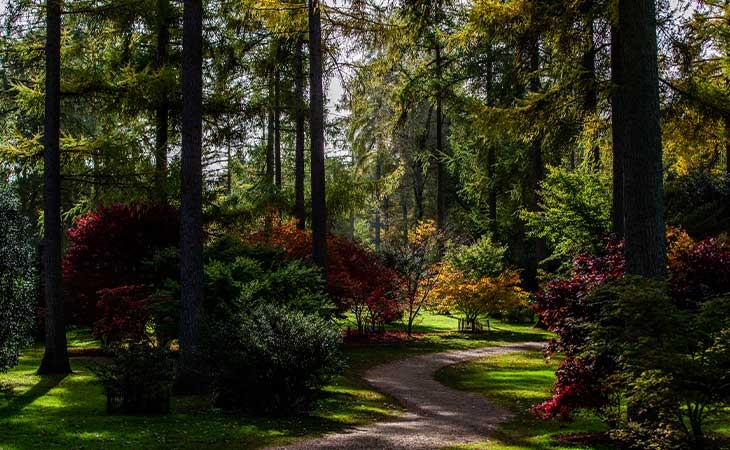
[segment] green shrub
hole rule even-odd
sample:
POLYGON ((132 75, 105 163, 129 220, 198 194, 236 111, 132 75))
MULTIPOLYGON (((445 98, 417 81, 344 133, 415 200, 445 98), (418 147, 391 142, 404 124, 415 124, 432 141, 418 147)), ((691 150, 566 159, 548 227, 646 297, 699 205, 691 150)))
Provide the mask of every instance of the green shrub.
POLYGON ((143 346, 134 346, 127 349, 115 349, 110 364, 97 364, 90 366, 91 370, 96 373, 100 383, 104 386, 107 398, 107 413, 135 414, 154 413, 165 414, 170 412, 170 397, 175 374, 175 367, 169 351, 163 348, 151 348, 143 346))
POLYGON ((586 301, 598 311, 597 321, 584 323, 590 337, 581 357, 612 361, 613 371, 602 374, 605 387, 625 398, 627 403, 627 427, 622 433, 627 447, 647 449, 703 448, 704 435, 703 424, 709 416, 730 404, 730 347, 730 322, 726 314, 730 309, 730 297, 721 297, 707 302, 699 309, 681 309, 672 301, 666 284, 633 276, 626 276, 621 279, 601 285, 588 295, 586 301))
POLYGON ((507 250, 507 246, 503 246, 493 240, 491 235, 485 235, 470 245, 464 245, 451 248, 446 255, 446 259, 451 265, 457 269, 465 271, 465 274, 471 278, 478 279, 485 276, 496 277, 500 275, 504 269, 503 259, 507 250))
POLYGON ((32 240, 33 235, 28 224, 20 214, 18 201, 7 187, 0 186, 0 372, 4 372, 17 364, 21 349, 30 342, 33 323, 33 309, 37 287, 36 252, 32 240))
POLYGON ((339 330, 331 323, 315 315, 309 315, 279 307, 261 306, 247 314, 241 313, 230 317, 224 322, 208 322, 207 327, 207 353, 212 369, 212 391, 216 405, 224 409, 277 415, 294 414, 306 411, 323 385, 343 367, 339 346, 341 338, 339 330))
POLYGON ((318 314, 328 318, 335 308, 325 293, 323 280, 318 269, 297 260, 291 261, 284 260, 281 251, 262 244, 246 245, 232 237, 224 235, 212 243, 206 251, 205 278, 205 309, 210 313, 222 316, 233 314, 237 311, 254 309, 259 305, 273 304, 308 313, 318 314))

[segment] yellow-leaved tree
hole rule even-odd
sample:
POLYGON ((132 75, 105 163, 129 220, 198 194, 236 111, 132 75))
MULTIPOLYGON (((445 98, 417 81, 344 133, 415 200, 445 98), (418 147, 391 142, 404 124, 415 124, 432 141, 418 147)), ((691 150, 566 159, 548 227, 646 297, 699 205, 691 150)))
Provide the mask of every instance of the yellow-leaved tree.
POLYGON ((467 325, 471 327, 472 331, 476 331, 477 319, 481 316, 489 316, 499 312, 520 308, 527 305, 527 292, 519 287, 520 279, 518 272, 512 271, 505 271, 497 276, 486 275, 479 277, 472 277, 445 261, 441 266, 437 274, 433 295, 440 300, 438 309, 444 311, 455 310, 464 315, 467 325))

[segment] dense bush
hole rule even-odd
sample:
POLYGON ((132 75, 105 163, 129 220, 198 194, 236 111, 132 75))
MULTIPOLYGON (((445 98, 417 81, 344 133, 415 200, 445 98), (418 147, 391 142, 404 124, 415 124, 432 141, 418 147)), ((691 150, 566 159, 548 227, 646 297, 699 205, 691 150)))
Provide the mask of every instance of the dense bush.
POLYGON ((223 409, 279 415, 294 414, 305 412, 326 382, 343 368, 339 346, 341 338, 339 330, 331 323, 315 315, 308 315, 278 307, 262 306, 250 312, 242 312, 230 317, 224 322, 207 322, 207 353, 212 370, 212 391, 217 405, 223 409))
POLYGON ((94 364, 89 367, 95 372, 100 382, 105 388, 107 399, 107 412, 127 414, 162 413, 170 413, 170 397, 175 374, 175 365, 169 351, 163 348, 152 348, 145 346, 132 346, 128 349, 117 349, 113 351, 111 362, 107 364, 94 364))
POLYGON ((496 277, 500 275, 504 269, 504 256, 507 250, 507 246, 501 245, 493 240, 491 235, 484 235, 473 243, 469 245, 462 245, 450 248, 444 256, 451 266, 458 270, 464 271, 465 275, 471 278, 477 279, 485 276, 496 277))
POLYGON ((147 327, 150 317, 148 308, 149 302, 149 288, 142 285, 134 285, 98 290, 99 300, 97 306, 99 310, 100 319, 94 322, 92 330, 93 335, 103 341, 105 345, 110 346, 121 344, 138 343, 146 341, 148 336, 147 327))
POLYGON ((730 175, 726 174, 717 175, 706 171, 693 171, 686 175, 672 178, 666 183, 665 194, 667 214, 667 222, 685 229, 694 237, 701 238, 730 232, 730 175))
MULTIPOLYGON (((357 243, 349 241, 341 236, 329 235, 327 239, 328 260, 327 275, 327 285, 328 293, 334 301, 338 312, 343 312, 367 301, 374 305, 380 301, 384 305, 392 303, 394 290, 399 284, 398 274, 383 264, 376 254, 357 243)), ((282 249, 289 260, 310 261, 312 248, 311 232, 297 229, 295 223, 292 222, 275 227, 269 232, 260 232, 251 237, 252 242, 266 243, 282 249)))
POLYGON ((19 203, 12 193, 5 186, 0 186, 0 325, 0 372, 4 372, 16 364, 21 349, 28 344, 33 323, 33 309, 38 285, 36 264, 37 257, 29 225, 19 213, 19 203))
POLYGON ((163 274, 150 269, 149 261, 166 248, 179 246, 179 221, 177 211, 170 207, 145 205, 141 204, 131 205, 113 204, 75 219, 74 226, 66 232, 71 243, 63 260, 63 271, 68 323, 90 325, 100 317, 96 307, 100 298, 97 291, 127 286, 156 284, 164 280, 170 269, 166 267, 163 274))
POLYGON ((550 344, 550 351, 562 351, 566 358, 557 371, 553 397, 535 408, 535 412, 546 417, 557 416, 566 417, 577 408, 591 408, 604 414, 614 427, 626 422, 617 403, 622 398, 635 405, 629 405, 633 423, 621 433, 625 444, 637 448, 671 448, 692 441, 699 449, 702 439, 702 422, 713 409, 730 401, 730 349, 726 341, 730 332, 730 284, 727 272, 730 249, 719 240, 709 239, 696 243, 682 232, 671 230, 669 234, 669 285, 633 277, 623 277, 623 260, 619 246, 609 245, 607 254, 597 257, 583 256, 575 260, 572 278, 549 282, 538 296, 536 306, 549 328, 558 333, 559 338, 550 344))
POLYGON ((297 260, 286 260, 281 250, 270 246, 259 244, 248 245, 230 236, 222 236, 211 243, 206 249, 205 274, 205 308, 209 311, 219 310, 223 314, 230 310, 253 309, 258 305, 267 304, 283 306, 306 313, 318 314, 324 317, 330 317, 334 307, 324 291, 324 284, 319 269, 297 260))

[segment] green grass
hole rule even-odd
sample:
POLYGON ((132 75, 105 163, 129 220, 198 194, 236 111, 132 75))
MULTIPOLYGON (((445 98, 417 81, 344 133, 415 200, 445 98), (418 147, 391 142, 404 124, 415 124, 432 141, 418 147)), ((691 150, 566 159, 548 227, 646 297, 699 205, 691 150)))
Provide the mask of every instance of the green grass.
MULTIPOLYGON (((212 409, 207 399, 202 397, 174 397, 173 413, 167 416, 118 416, 105 414, 105 395, 86 366, 84 357, 71 358, 73 373, 67 376, 39 376, 35 373, 43 353, 43 348, 38 346, 27 349, 18 366, 0 376, 0 450, 53 449, 209 449, 239 450, 279 445, 399 415, 403 411, 396 401, 371 389, 361 378, 362 372, 372 366, 396 359, 429 352, 478 347, 547 338, 547 333, 524 326, 498 325, 494 331, 479 335, 455 333, 456 318, 426 314, 416 332, 428 332, 413 339, 393 344, 361 345, 346 345, 344 351, 350 363, 345 373, 325 388, 323 396, 309 416, 283 419, 231 416, 212 409)), ((70 349, 92 349, 100 345, 85 329, 75 329, 68 332, 70 349)))
POLYGON ((437 372, 437 380, 455 388, 482 393, 494 402, 510 409, 515 415, 514 419, 500 426, 493 441, 453 447, 453 449, 508 450, 526 449, 531 450, 543 450, 612 449, 613 447, 603 444, 585 444, 571 445, 558 443, 554 438, 558 435, 565 435, 573 433, 595 433, 607 430, 595 416, 580 416, 570 423, 536 420, 529 411, 530 406, 541 402, 550 396, 549 392, 554 380, 554 371, 558 360, 547 364, 540 353, 512 353, 473 361, 445 368, 437 372))
MULTIPOLYGON (((18 366, 0 377, 0 450, 48 449, 150 449, 154 448, 175 449, 249 449, 292 442, 299 439, 391 417, 400 413, 400 408, 388 398, 368 388, 360 378, 354 375, 339 377, 325 389, 325 393, 310 416, 281 419, 228 416, 211 408, 205 397, 177 397, 173 399, 173 414, 166 416, 118 416, 105 414, 105 397, 100 386, 86 367, 84 358, 71 358, 73 373, 67 376, 39 376, 35 373, 43 353, 42 347, 33 347, 26 351, 18 366)), ((82 345, 69 333, 71 345, 82 345)))

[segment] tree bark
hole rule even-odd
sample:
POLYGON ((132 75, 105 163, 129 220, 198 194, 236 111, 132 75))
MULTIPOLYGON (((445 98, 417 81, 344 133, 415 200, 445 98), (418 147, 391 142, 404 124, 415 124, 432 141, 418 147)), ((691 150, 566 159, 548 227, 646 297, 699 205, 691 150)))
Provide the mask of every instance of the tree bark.
POLYGON ((626 118, 622 110, 623 106, 619 90, 623 83, 623 73, 621 64, 620 36, 618 25, 611 25, 611 77, 613 86, 611 95, 612 135, 613 170, 612 217, 612 230, 617 239, 623 240, 624 236, 624 170, 625 138, 623 134, 626 128, 622 122, 626 118))
MULTIPOLYGON (((166 183, 168 168, 168 146, 169 124, 168 120, 170 105, 166 83, 160 83, 160 94, 155 113, 155 173, 154 177, 155 195, 159 204, 167 204, 167 196, 166 183)), ((157 0, 157 40, 155 62, 155 67, 160 75, 168 63, 169 29, 169 0, 157 0)))
POLYGON ((45 96, 44 153, 44 237, 43 254, 46 313, 45 350, 38 372, 40 374, 65 374, 71 372, 67 351, 62 286, 61 265, 62 235, 61 226, 60 157, 60 83, 61 55, 60 51, 61 41, 61 0, 47 0, 46 67, 45 96))
MULTIPOLYGON (((585 11, 586 47, 581 60, 581 67, 582 71, 581 75, 584 92, 583 99, 583 110, 588 117, 597 113, 598 101, 596 67, 596 56, 597 52, 594 40, 594 20, 591 12, 592 2, 586 2, 585 7, 585 11)), ((595 172, 599 172, 601 162, 599 146, 595 144, 591 149, 591 166, 595 172)))
POLYGON ((440 44, 438 42, 435 47, 436 57, 436 71, 439 82, 438 91, 436 94, 436 151, 435 158, 437 173, 437 205, 436 224, 438 230, 444 230, 446 226, 447 190, 448 177, 444 161, 445 153, 443 135, 442 87, 440 86, 442 73, 442 57, 440 44))
MULTIPOLYGON (((496 172, 496 153, 494 145, 489 142, 487 152, 487 170, 490 184, 488 195, 488 228, 493 237, 496 237, 497 231, 497 195, 496 172)), ((491 53, 491 46, 490 48, 490 60, 487 67, 487 77, 486 82, 488 105, 493 106, 495 102, 492 99, 492 93, 494 78, 494 66, 491 53)))
POLYGON ((180 254, 181 263, 180 336, 180 351, 178 387, 181 391, 197 392, 202 389, 199 378, 196 374, 196 367, 199 354, 199 310, 203 300, 203 264, 202 177, 202 23, 203 8, 201 0, 184 0, 183 44, 182 103, 181 196, 181 231, 180 254))
POLYGON ((326 277, 327 254, 326 243, 326 228, 327 224, 325 178, 324 133, 324 97, 322 81, 321 17, 320 4, 319 0, 309 0, 308 10, 309 16, 310 95, 311 171, 312 221, 313 260, 323 271, 326 277))
POLYGON ((304 187, 305 167, 304 153, 305 149, 305 136, 304 131, 305 121, 304 84, 303 57, 302 46, 305 44, 303 38, 299 37, 296 43, 294 58, 294 73, 295 132, 295 200, 294 213, 297 220, 297 229, 304 230, 306 221, 304 187))
MULTIPOLYGON (((539 211, 541 198, 539 193, 540 185, 544 177, 545 166, 542 149, 543 137, 538 135, 534 139, 530 145, 530 151, 531 173, 530 177, 532 194, 528 208, 531 211, 539 211)), ((533 291, 538 289, 539 285, 537 277, 539 264, 547 257, 547 245, 545 239, 540 237, 531 239, 532 243, 532 251, 528 250, 528 266, 525 275, 525 282, 528 289, 533 291)), ((539 38, 535 38, 530 47, 529 54, 529 66, 531 74, 529 85, 530 92, 537 92, 541 89, 541 85, 539 77, 539 65, 540 61, 539 48, 539 38)))
POLYGON ((280 124, 281 118, 280 90, 281 78, 278 61, 280 57, 280 43, 279 39, 275 39, 274 63, 273 68, 274 103, 273 108, 274 115, 273 120, 274 142, 274 184, 279 191, 282 186, 281 136, 280 124))
POLYGON ((620 124, 625 127, 624 182, 625 252, 627 273, 658 279, 665 279, 666 267, 665 226, 663 215, 663 187, 662 152, 659 113, 659 99, 655 0, 619 1, 620 58, 624 81, 618 87, 622 105, 621 112, 625 115, 620 124))

